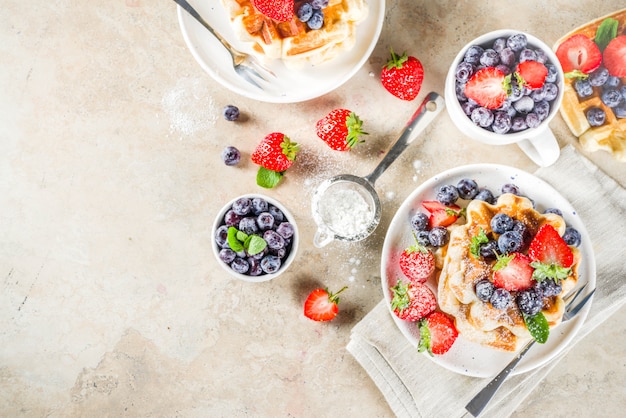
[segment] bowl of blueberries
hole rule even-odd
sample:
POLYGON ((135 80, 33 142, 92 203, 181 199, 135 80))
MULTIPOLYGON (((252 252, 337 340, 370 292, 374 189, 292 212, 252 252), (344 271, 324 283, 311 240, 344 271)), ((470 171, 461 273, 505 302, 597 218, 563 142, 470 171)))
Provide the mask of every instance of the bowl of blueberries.
POLYGON ((259 194, 247 194, 235 198, 222 207, 215 219, 212 230, 212 248, 219 263, 229 274, 238 279, 250 282, 262 282, 276 278, 286 270, 293 261, 297 252, 299 240, 299 234, 295 219, 289 210, 279 202, 269 197, 259 194))
POLYGON ((454 124, 463 132, 475 140, 490 145, 502 145, 515 143, 539 166, 548 166, 555 162, 560 152, 558 142, 548 125, 557 112, 563 97, 563 70, 553 51, 541 40, 527 33, 515 30, 504 29, 489 32, 467 43, 459 52, 451 64, 445 83, 446 107, 454 124))

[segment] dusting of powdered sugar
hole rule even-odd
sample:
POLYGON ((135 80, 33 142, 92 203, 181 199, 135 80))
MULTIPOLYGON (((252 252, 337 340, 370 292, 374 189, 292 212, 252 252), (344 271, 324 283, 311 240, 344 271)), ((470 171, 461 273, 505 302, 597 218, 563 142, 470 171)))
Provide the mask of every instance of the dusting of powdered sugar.
POLYGON ((330 187, 323 195, 320 201, 319 206, 320 214, 325 224, 338 235, 345 237, 353 237, 367 230, 371 223, 374 217, 374 212, 370 205, 362 195, 357 191, 351 188, 335 187, 330 187))
POLYGON ((169 118, 170 126, 170 133, 182 135, 179 139, 208 129, 215 125, 217 121, 219 112, 217 110, 213 99, 207 87, 200 78, 180 78, 174 87, 165 92, 161 102, 164 111, 169 118))

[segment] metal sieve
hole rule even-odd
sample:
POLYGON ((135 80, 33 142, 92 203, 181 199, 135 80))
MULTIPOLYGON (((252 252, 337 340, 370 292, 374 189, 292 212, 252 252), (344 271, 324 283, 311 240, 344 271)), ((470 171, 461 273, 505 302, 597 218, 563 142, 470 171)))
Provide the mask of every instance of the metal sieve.
POLYGON ((437 93, 431 91, 406 124, 400 135, 380 162, 371 173, 363 177, 347 174, 335 176, 321 183, 315 191, 312 201, 312 209, 313 217, 317 225, 317 229, 314 239, 314 245, 320 249, 334 240, 353 242, 362 240, 369 236, 379 224, 382 212, 380 199, 374 187, 375 181, 423 131, 445 107, 444 99, 437 93), (354 221, 355 217, 360 222, 346 226, 343 222, 354 221), (346 201, 346 197, 351 198, 351 202, 346 201), (345 214, 344 210, 350 211, 345 214))

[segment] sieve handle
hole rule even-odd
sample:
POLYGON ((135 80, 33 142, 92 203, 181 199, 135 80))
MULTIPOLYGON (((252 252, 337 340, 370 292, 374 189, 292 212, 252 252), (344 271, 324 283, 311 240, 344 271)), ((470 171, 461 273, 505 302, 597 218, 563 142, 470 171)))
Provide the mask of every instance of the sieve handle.
POLYGON ((368 175, 364 178, 373 185, 378 178, 397 158, 407 147, 411 143, 415 140, 445 107, 445 103, 443 98, 438 93, 430 92, 409 120, 398 138, 371 174, 368 175))

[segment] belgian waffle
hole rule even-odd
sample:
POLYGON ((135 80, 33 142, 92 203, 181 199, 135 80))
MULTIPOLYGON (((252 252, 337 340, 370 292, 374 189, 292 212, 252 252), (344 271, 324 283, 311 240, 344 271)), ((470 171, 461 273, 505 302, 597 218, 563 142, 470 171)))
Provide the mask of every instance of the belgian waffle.
MULTIPOLYGON (((513 303, 505 310, 496 309, 490 303, 480 301, 475 294, 475 283, 484 278, 490 278, 492 273, 492 263, 473 257, 470 253, 471 238, 479 234, 480 228, 487 232, 491 232, 490 219, 498 213, 504 213, 524 223, 531 234, 535 235, 540 226, 547 223, 551 225, 562 235, 566 226, 562 217, 553 213, 541 214, 534 209, 529 199, 511 194, 502 194, 494 206, 479 200, 473 200, 468 204, 465 224, 451 227, 450 238, 438 283, 438 301, 441 309, 455 318, 455 325, 464 338, 477 343, 504 351, 514 351, 531 338, 517 305, 513 303)), ((561 295, 544 299, 544 306, 542 311, 552 328, 560 323, 564 312, 564 305, 561 295)), ((572 248, 575 262, 572 268, 572 274, 562 282, 562 296, 575 286, 578 276, 577 272, 580 261, 580 253, 576 248, 572 248)))
MULTIPOLYGON (((263 15, 257 11, 249 0, 222 0, 222 4, 228 12, 235 33, 238 39, 251 45, 253 50, 259 57, 270 60, 281 59, 287 67, 294 68, 302 67, 305 63, 320 64, 333 58, 341 52, 349 49, 354 45, 356 37, 356 26, 368 16, 368 6, 365 0, 331 0, 328 6, 323 9, 324 17, 324 26, 317 30, 311 30, 295 16, 288 22, 277 22, 263 15)), ((299 10, 299 5, 305 1, 295 1, 295 10, 299 10)))
MULTIPOLYGON (((604 150, 610 153, 619 161, 626 162, 626 118, 618 119, 611 108, 605 105, 600 97, 602 87, 594 87, 594 92, 592 96, 583 99, 579 98, 573 86, 573 80, 566 78, 562 105, 560 109, 561 114, 572 133, 579 138, 580 143, 585 150, 592 152, 604 150), (596 127, 590 125, 586 117, 586 112, 592 107, 597 107, 603 109, 606 115, 606 120, 603 125, 596 127)), ((626 9, 614 13, 595 20, 567 34, 555 44, 554 50, 569 37, 575 34, 583 34, 591 39, 595 37, 598 26, 607 18, 613 18, 619 22, 617 35, 626 34, 626 9)), ((626 84, 626 78, 622 78, 622 84, 626 84)))

